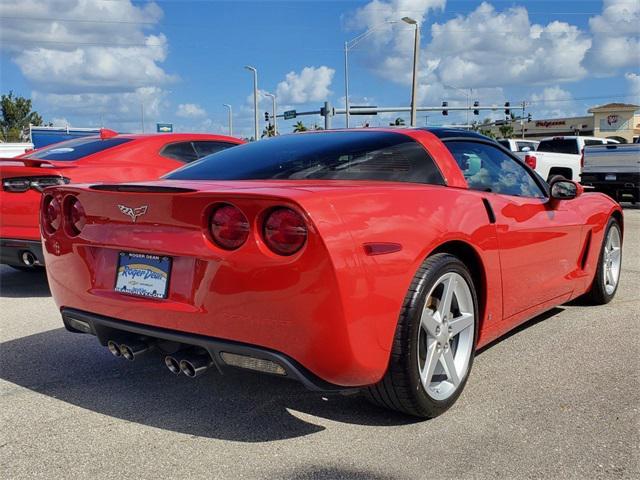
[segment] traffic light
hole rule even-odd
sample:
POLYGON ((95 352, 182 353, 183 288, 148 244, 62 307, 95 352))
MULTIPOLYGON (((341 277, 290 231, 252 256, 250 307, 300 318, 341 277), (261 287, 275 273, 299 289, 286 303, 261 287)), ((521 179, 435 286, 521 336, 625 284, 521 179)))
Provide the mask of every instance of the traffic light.
POLYGON ((510 102, 505 102, 504 106, 505 108, 504 112, 506 116, 509 116, 510 114, 510 102))
POLYGON ((268 124, 269 120, 269 112, 266 112, 266 110, 264 115, 265 115, 264 119, 265 117, 265 122, 267 122, 268 124))
POLYGON ((532 120, 532 115, 530 112, 527 117, 527 122, 531 122, 532 120))
MULTIPOLYGON (((475 108, 474 108, 473 113, 475 115, 479 115, 479 109, 475 108)), ((479 107, 479 101, 474 101, 474 102, 473 106, 475 107, 479 107)))
POLYGON ((448 110, 444 108, 448 106, 448 102, 444 101, 442 103, 443 110, 442 111, 442 115, 444 116, 448 116, 448 110))

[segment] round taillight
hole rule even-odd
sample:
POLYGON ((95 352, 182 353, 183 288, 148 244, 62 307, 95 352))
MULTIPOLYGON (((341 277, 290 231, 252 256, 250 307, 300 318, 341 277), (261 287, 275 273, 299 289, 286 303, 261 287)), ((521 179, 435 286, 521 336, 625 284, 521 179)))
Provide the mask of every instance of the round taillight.
POLYGON ((43 203, 42 212, 42 225, 45 232, 51 234, 58 230, 62 221, 62 214, 60 202, 53 197, 47 197, 43 203))
POLYGON ((86 223, 86 216, 84 208, 79 200, 75 197, 71 197, 67 203, 66 209, 68 229, 71 235, 78 235, 84 227, 86 223))
POLYGON ((238 248, 244 244, 248 237, 250 229, 249 222, 241 210, 232 205, 226 204, 218 207, 212 212, 210 223, 210 232, 215 243, 222 248, 228 250, 233 250, 238 248))
POLYGON ((273 210, 268 214, 264 221, 263 228, 263 235, 265 243, 271 250, 280 255, 291 255, 299 251, 305 243, 307 238, 307 228, 303 216, 291 209, 282 207, 273 210))

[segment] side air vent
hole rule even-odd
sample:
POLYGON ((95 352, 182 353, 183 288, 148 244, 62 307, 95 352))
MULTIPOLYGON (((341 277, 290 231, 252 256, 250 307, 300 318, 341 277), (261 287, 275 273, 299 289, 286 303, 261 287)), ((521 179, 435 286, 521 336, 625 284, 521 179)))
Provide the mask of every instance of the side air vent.
POLYGON ((196 190, 187 188, 162 186, 144 185, 94 185, 89 187, 94 190, 103 191, 138 193, 187 193, 196 192, 196 190))

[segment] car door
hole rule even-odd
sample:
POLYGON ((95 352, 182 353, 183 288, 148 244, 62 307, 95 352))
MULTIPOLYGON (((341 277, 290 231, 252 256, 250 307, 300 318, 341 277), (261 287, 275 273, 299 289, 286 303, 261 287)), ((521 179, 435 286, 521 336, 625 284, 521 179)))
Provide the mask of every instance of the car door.
POLYGON ((470 189, 484 191, 494 213, 497 230, 503 286, 503 318, 508 318, 554 299, 570 295, 575 282, 571 274, 577 268, 582 227, 570 205, 570 201, 549 202, 545 188, 523 164, 489 142, 469 140, 456 140, 445 143, 462 169, 470 189))

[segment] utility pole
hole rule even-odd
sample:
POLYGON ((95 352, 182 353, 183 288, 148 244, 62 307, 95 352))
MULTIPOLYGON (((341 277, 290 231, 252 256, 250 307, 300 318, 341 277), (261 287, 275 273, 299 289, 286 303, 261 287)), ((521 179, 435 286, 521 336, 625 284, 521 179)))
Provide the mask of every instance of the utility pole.
POLYGON ((259 128, 258 105, 258 80, 257 69, 252 66, 245 66, 245 70, 246 69, 253 72, 253 86, 254 108, 254 137, 255 141, 259 141, 259 128))
POLYGON ((323 109, 321 109, 321 112, 324 111, 324 126, 325 130, 330 130, 331 128, 331 118, 333 114, 333 111, 330 102, 326 101, 324 103, 323 109))
POLYGON ((349 45, 347 41, 345 41, 344 46, 344 70, 345 92, 345 124, 348 130, 350 121, 349 123, 350 118, 349 109, 349 102, 348 79, 348 45, 349 45))
POLYGON ((144 103, 141 103, 141 128, 143 134, 145 131, 144 111, 144 103))
POLYGON ((233 136, 233 123, 232 116, 233 118, 232 111, 232 106, 229 104, 224 104, 222 105, 228 109, 228 124, 229 136, 233 136))
POLYGON ((525 131, 524 124, 525 120, 524 119, 525 117, 526 101, 523 100, 521 105, 522 109, 521 127, 522 132, 521 133, 521 137, 524 141, 525 137, 525 131))
POLYGON ((403 17, 402 19, 404 22, 415 26, 414 48, 412 88, 411 99, 411 116, 410 125, 415 128, 417 121, 417 106, 416 101, 417 79, 417 73, 419 53, 419 43, 420 41, 419 26, 417 21, 409 17, 403 17))

